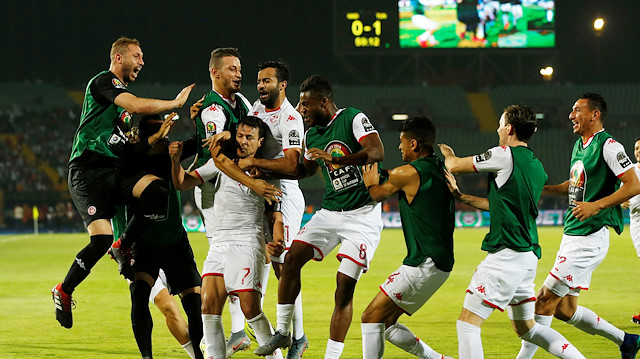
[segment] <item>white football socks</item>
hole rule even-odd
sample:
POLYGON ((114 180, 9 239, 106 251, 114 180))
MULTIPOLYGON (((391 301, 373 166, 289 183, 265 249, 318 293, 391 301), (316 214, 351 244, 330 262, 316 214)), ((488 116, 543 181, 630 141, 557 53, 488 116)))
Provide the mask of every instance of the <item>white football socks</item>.
POLYGON ((484 357, 481 336, 481 328, 466 322, 459 320, 456 323, 458 342, 458 348, 459 352, 458 355, 459 359, 483 359, 484 357))
POLYGON ((361 323, 362 343, 363 359, 379 359, 383 358, 384 350, 384 341, 385 323, 361 323))
POLYGON ((283 335, 288 335, 290 332, 291 321, 293 314, 295 304, 277 304, 276 314, 277 316, 277 325, 276 329, 282 332, 283 335))
POLYGON ((223 326, 220 315, 202 314, 202 318, 204 331, 204 335, 207 355, 214 358, 226 358, 226 346, 223 326))
POLYGON ((193 346, 191 341, 186 342, 188 343, 182 344, 183 349, 188 353, 188 354, 191 359, 195 359, 195 354, 193 346))
POLYGON ((305 333, 303 323, 303 308, 302 306, 301 291, 296 298, 294 305, 294 310, 292 322, 292 333, 293 339, 297 340, 303 337, 305 333))
POLYGON ((385 339, 396 346, 422 359, 441 359, 442 355, 431 348, 426 343, 415 336, 408 327, 400 323, 396 323, 385 330, 385 339))
POLYGON ((598 316, 598 315, 586 307, 578 306, 573 316, 567 323, 587 333, 594 335, 599 335, 612 341, 619 346, 623 343, 624 337, 624 332, 598 316))
POLYGON ((560 358, 571 359, 586 359, 572 344, 568 342, 566 338, 552 328, 536 323, 530 330, 521 337, 523 340, 529 341, 546 350, 550 353, 560 358))
POLYGON ((344 343, 335 341, 328 339, 325 354, 325 359, 339 359, 343 351, 344 347, 344 343))
MULTIPOLYGON (((521 341, 521 348, 516 358, 517 359, 532 359, 538 349, 537 345, 523 339, 521 341)), ((539 315, 536 314, 534 317, 536 322, 541 326, 550 327, 553 320, 553 316, 539 315)))
MULTIPOLYGON (((264 314, 265 313, 261 313, 253 318, 247 320, 247 322, 252 329, 253 329, 256 336, 256 339, 259 345, 263 345, 269 341, 272 336, 272 328, 267 318, 264 314)), ((283 358, 281 350, 277 349, 274 353, 274 355, 267 356, 267 358, 279 359, 283 358)))

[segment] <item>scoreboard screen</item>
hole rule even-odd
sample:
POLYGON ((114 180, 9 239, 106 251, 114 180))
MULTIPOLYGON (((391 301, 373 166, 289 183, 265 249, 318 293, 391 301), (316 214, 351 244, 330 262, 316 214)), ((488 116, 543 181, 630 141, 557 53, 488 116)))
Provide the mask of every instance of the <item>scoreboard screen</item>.
POLYGON ((373 50, 384 52, 401 49, 433 49, 486 48, 490 49, 509 48, 554 48, 556 43, 555 18, 555 1, 551 0, 404 0, 394 1, 348 0, 334 0, 334 44, 336 51, 348 53, 363 53, 373 50))
POLYGON ((346 0, 334 0, 334 48, 340 52, 368 52, 365 50, 386 49, 398 49, 398 9, 396 1, 346 0))

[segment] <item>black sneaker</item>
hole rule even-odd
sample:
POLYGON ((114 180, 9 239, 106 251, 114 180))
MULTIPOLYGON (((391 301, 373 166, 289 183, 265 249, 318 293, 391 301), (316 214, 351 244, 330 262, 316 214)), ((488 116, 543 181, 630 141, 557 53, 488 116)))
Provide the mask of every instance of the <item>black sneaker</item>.
POLYGON ((640 348, 640 336, 634 334, 630 334, 625 332, 623 343, 620 347, 621 357, 623 359, 635 359, 637 353, 640 348))
POLYGON ((53 287, 51 291, 54 303, 56 316, 57 321, 64 327, 68 329, 72 327, 73 323, 72 314, 72 309, 75 309, 75 301, 72 300, 72 296, 64 292, 61 287, 62 283, 60 283, 53 287))

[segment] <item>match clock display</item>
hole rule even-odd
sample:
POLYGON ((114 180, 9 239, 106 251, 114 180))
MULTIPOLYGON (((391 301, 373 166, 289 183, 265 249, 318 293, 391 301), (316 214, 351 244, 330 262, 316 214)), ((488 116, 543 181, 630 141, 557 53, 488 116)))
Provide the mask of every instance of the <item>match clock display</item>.
POLYGON ((367 49, 384 49, 397 48, 398 38, 398 33, 397 26, 398 22, 397 7, 394 2, 389 2, 389 6, 375 2, 367 1, 354 1, 334 0, 334 43, 337 50, 347 52, 360 52, 367 49))

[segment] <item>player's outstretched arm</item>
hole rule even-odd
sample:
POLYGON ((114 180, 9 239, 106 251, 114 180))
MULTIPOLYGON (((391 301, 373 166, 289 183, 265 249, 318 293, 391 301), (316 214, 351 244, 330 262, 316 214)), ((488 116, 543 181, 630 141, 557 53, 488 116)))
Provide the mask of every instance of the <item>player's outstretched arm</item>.
POLYGON ((575 201, 576 206, 572 210, 574 216, 581 221, 583 221, 597 214, 604 209, 619 205, 626 201, 630 198, 640 193, 640 182, 637 177, 634 170, 630 169, 623 173, 620 180, 624 185, 613 193, 594 202, 585 202, 575 201))
POLYGON ((376 201, 380 202, 388 198, 402 190, 406 193, 408 201, 411 202, 419 187, 420 183, 419 174, 413 166, 409 165, 405 165, 397 167, 389 171, 389 177, 387 181, 381 184, 379 183, 378 162, 372 164, 368 164, 362 167, 364 183, 372 199, 376 201))
POLYGON ((470 156, 462 158, 455 155, 455 153, 451 147, 445 144, 437 144, 442 154, 445 159, 445 165, 448 170, 452 173, 471 173, 476 172, 473 163, 473 157, 470 156))
POLYGON ((301 152, 298 148, 291 148, 284 151, 284 157, 273 159, 268 159, 251 157, 243 158, 238 161, 238 166, 245 171, 252 167, 256 167, 262 169, 287 175, 295 175, 301 152))
POLYGON ((489 211, 489 202, 487 198, 479 197, 466 194, 462 193, 457 185, 457 181, 451 172, 445 170, 445 177, 447 180, 447 185, 449 189, 455 198, 459 201, 466 204, 483 211, 489 211))
POLYGON ((221 150, 221 146, 217 145, 211 152, 211 154, 216 166, 221 171, 231 178, 243 184, 261 196, 270 204, 274 201, 279 202, 278 197, 282 196, 282 192, 274 186, 261 179, 253 178, 248 175, 241 169, 237 165, 234 161, 228 158, 221 150))
POLYGON ((174 142, 169 145, 169 153, 172 164, 172 180, 177 190, 186 190, 194 188, 194 187, 203 183, 194 171, 186 173, 181 164, 181 159, 183 142, 174 142))
POLYGON ((542 195, 555 195, 564 196, 568 195, 569 182, 568 180, 564 182, 559 184, 551 185, 544 185, 542 195))
POLYGON ((356 153, 339 157, 334 157, 322 150, 317 148, 312 148, 307 151, 307 154, 312 160, 321 159, 328 165, 363 165, 375 162, 382 161, 384 158, 384 148, 379 136, 377 133, 372 133, 360 139, 360 143, 363 147, 362 150, 356 153))
POLYGON ((192 84, 182 89, 175 99, 171 100, 167 100, 153 99, 138 97, 128 92, 124 92, 120 94, 115 98, 114 103, 128 111, 129 113, 136 114, 154 114, 182 107, 188 98, 191 91, 196 85, 192 84))

